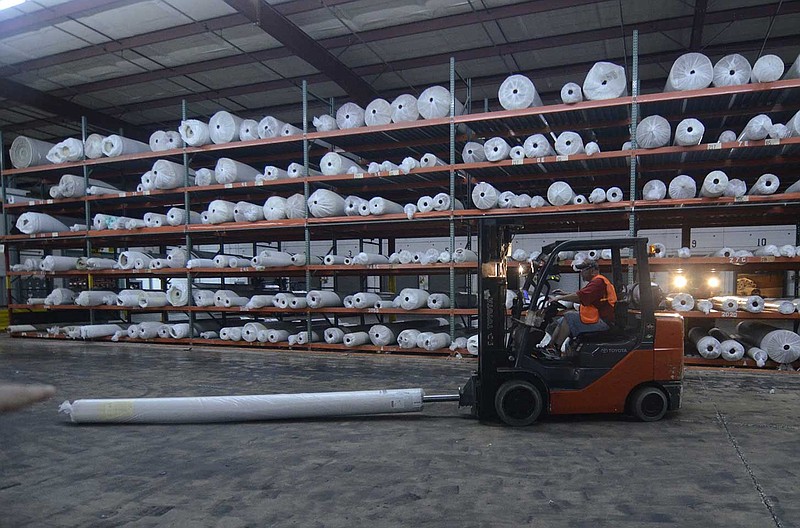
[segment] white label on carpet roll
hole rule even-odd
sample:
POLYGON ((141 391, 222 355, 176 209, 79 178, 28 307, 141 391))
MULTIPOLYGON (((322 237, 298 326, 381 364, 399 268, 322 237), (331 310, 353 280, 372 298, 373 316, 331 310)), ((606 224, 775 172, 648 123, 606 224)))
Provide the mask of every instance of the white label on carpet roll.
POLYGON ((721 149, 722 143, 716 142, 718 143, 711 143, 707 145, 707 150, 717 150, 721 149))
POLYGON ((775 256, 764 256, 760 257, 760 262, 775 262, 776 258, 775 256))
POLYGON ((749 202, 749 196, 747 195, 743 195, 745 196, 736 197, 734 198, 734 202, 736 203, 745 202, 749 202))
POLYGON ((511 163, 512 167, 514 165, 522 165, 524 161, 523 159, 513 159, 511 163))
POLYGON ((353 179, 363 179, 364 177, 364 173, 357 173, 353 174, 353 179))
POLYGON ((559 155, 557 156, 556 157, 556 161, 567 161, 569 160, 569 156, 567 155, 559 155))
POLYGON ((722 312, 721 315, 722 318, 738 318, 738 312, 722 312))
POLYGON ((392 170, 388 171, 388 175, 391 176, 398 176, 400 175, 400 171, 395 169, 396 170, 392 170))
POLYGON ((765 139, 765 145, 780 145, 780 139, 778 138, 773 139, 769 138, 765 139))

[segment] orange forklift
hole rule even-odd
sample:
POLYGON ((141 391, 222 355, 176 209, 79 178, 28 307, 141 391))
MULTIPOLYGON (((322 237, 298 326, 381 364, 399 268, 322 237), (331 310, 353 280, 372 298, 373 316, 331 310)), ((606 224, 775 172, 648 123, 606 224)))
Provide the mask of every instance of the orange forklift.
POLYGON ((459 391, 459 406, 470 406, 474 415, 481 421, 499 421, 512 426, 529 426, 545 414, 556 415, 602 413, 627 413, 643 421, 658 421, 667 413, 680 408, 683 376, 683 322, 681 315, 655 312, 658 300, 654 298, 654 288, 633 286, 629 290, 623 278, 623 255, 634 263, 635 283, 650 285, 647 238, 602 239, 558 242, 545 247, 539 258, 531 264, 523 284, 519 266, 507 262, 513 236, 521 227, 500 219, 480 219, 478 288, 479 302, 479 339, 478 370, 459 391), (560 279, 558 255, 562 252, 587 251, 596 248, 611 249, 611 274, 606 276, 614 285, 618 295, 614 326, 607 331, 582 334, 570 340, 564 358, 549 353, 543 345, 548 328, 566 306, 547 300, 560 279), (505 306, 506 290, 512 286, 518 291, 509 325, 505 306))

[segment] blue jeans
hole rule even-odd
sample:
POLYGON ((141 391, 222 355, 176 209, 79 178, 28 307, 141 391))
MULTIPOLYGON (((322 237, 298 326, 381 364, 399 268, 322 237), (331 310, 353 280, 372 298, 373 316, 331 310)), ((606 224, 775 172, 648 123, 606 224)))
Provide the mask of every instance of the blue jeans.
POLYGON ((580 334, 594 332, 600 332, 608 330, 609 328, 608 324, 601 319, 596 323, 589 324, 581 322, 579 313, 576 311, 569 311, 564 314, 564 318, 565 318, 570 330, 570 336, 575 337, 580 334))

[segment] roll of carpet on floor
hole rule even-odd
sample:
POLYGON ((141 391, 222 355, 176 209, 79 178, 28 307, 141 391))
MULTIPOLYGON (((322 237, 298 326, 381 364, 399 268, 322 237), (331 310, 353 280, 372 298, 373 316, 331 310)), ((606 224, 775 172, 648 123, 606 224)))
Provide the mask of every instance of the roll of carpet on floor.
POLYGON ((627 82, 624 67, 608 62, 597 62, 592 67, 587 74, 583 84, 583 94, 587 100, 604 100, 616 98, 627 95, 627 82))
POLYGON ((780 79, 785 70, 785 65, 782 59, 776 55, 768 54, 760 57, 753 65, 750 82, 755 83, 772 82, 780 79))
POLYGON ((667 301, 675 312, 685 312, 693 310, 695 303, 694 298, 690 294, 686 293, 679 293, 667 297, 667 301))
POLYGON ((652 115, 643 119, 636 128, 636 134, 637 144, 639 148, 650 149, 663 147, 668 145, 670 141, 671 131, 671 126, 667 120, 661 116, 657 115, 652 115))
POLYGON ((743 344, 732 338, 730 334, 718 328, 713 328, 709 330, 709 335, 720 341, 720 356, 727 361, 737 361, 743 359, 745 352, 745 348, 743 344))
POLYGON ((555 152, 546 136, 542 134, 535 134, 528 137, 523 144, 524 149, 527 157, 531 158, 551 156, 555 155, 555 152))
POLYGON ((24 168, 51 163, 47 158, 48 153, 54 146, 54 144, 23 136, 17 136, 12 143, 9 152, 11 162, 14 168, 24 168))
POLYGON ((668 188, 669 195, 671 199, 682 200, 696 197, 697 192, 696 183, 694 179, 687 175, 679 175, 672 179, 668 188))
POLYGON ((769 313, 779 313, 785 315, 792 315, 797 309, 792 299, 768 299, 763 302, 763 311, 769 313))
POLYGON ((491 162, 495 162, 503 160, 509 157, 511 147, 503 138, 495 137, 486 141, 484 145, 484 155, 485 159, 491 162))
POLYGON ((557 181, 550 185, 547 194, 547 198, 549 203, 555 206, 561 206, 569 204, 576 195, 569 184, 563 181, 557 181))
POLYGON ((223 200, 214 200, 209 205, 208 211, 209 215, 209 224, 220 224, 234 221, 234 214, 235 204, 231 202, 223 200))
POLYGON ((700 190, 700 196, 707 197, 721 197, 728 185, 728 177, 723 171, 715 170, 708 173, 704 180, 700 190))
POLYGON ((481 143, 475 142, 467 142, 462 151, 462 160, 466 163, 474 163, 486 161, 486 155, 484 147, 481 143))
POLYGON ((738 311, 738 302, 736 297, 727 296, 727 297, 717 296, 710 299, 714 308, 721 311, 730 313, 738 311))
POLYGON ((259 138, 264 139, 279 137, 282 129, 286 123, 271 116, 266 116, 259 121, 257 130, 259 138))
POLYGON ((699 145, 702 141, 705 130, 704 125, 698 120, 694 118, 686 118, 679 122, 676 128, 674 141, 675 145, 682 146, 690 146, 699 145))
POLYGON ((575 132, 569 131, 565 131, 558 135, 555 144, 555 149, 558 154, 564 156, 581 154, 585 153, 583 141, 580 135, 575 132))
POLYGON ((561 90, 560 94, 563 104, 572 104, 580 102, 583 100, 583 94, 580 86, 573 82, 569 82, 564 85, 561 90))
POLYGON ((378 98, 370 102, 365 109, 365 124, 368 126, 375 126, 386 125, 392 122, 392 107, 390 103, 384 99, 378 98))
POLYGON ((762 140, 768 137, 771 128, 773 123, 770 117, 764 114, 759 114, 748 121, 738 138, 739 141, 745 141, 762 140))
POLYGON ((706 334, 706 331, 701 328, 695 327, 688 332, 688 341, 693 344, 696 350, 703 358, 710 359, 714 359, 720 357, 720 342, 715 338, 706 334))
POLYGON ((182 121, 178 129, 179 134, 183 140, 188 146, 197 147, 209 144, 211 143, 210 130, 208 124, 198 120, 192 119, 182 121))
POLYGON ((747 188, 746 183, 739 179, 730 179, 727 186, 724 191, 723 196, 730 197, 740 197, 746 194, 747 188))
POLYGON ((509 191, 505 191, 500 193, 498 197, 498 202, 497 206, 501 208, 513 208, 514 204, 514 200, 516 196, 513 192, 509 191))
POLYGON ((748 194, 753 195, 770 195, 775 193, 778 191, 780 184, 780 180, 776 175, 767 173, 760 176, 753 186, 751 188, 748 194))
POLYGON ((243 119, 226 111, 217 111, 211 118, 209 122, 209 131, 211 141, 216 144, 221 144, 239 141, 239 133, 243 119))
POLYGON ((800 336, 792 331, 782 329, 763 323, 755 321, 742 321, 737 326, 737 333, 747 345, 757 347, 767 352, 769 358, 778 363, 791 363, 800 358, 800 336))
POLYGON ((114 157, 145 152, 149 152, 150 148, 148 144, 118 135, 109 135, 103 142, 101 147, 104 155, 108 157, 114 157))
POLYGON ((664 92, 692 90, 707 88, 713 80, 713 66, 709 58, 703 54, 694 52, 690 52, 678 57, 673 64, 669 73, 664 92))
POLYGON ((416 121, 419 117, 419 113, 417 103, 417 98, 410 94, 402 94, 394 99, 391 104, 392 113, 391 118, 392 122, 396 123, 416 121))
POLYGON ((16 228, 21 232, 28 235, 33 234, 51 232, 58 232, 69 231, 69 227, 61 221, 47 214, 34 212, 27 212, 20 215, 16 222, 16 228))
POLYGON ((381 197, 374 197, 368 202, 369 206, 369 214, 375 216, 390 214, 402 214, 404 211, 402 205, 381 197))
POLYGON ((221 184, 225 184, 237 182, 255 181, 257 176, 260 174, 257 169, 229 158, 220 158, 217 162, 214 171, 216 181, 221 184))
POLYGON ((752 70, 750 63, 746 58, 738 54, 731 54, 723 57, 714 65, 712 76, 712 84, 717 87, 724 86, 733 86, 746 84, 750 81, 752 70))
POLYGON ((250 141, 259 139, 259 125, 258 121, 251 119, 244 119, 241 124, 239 130, 239 136, 240 140, 245 141, 250 141))
POLYGON ((365 110, 355 103, 349 102, 343 105, 337 110, 336 117, 338 128, 343 130, 365 126, 365 110))
MULTIPOLYGON (((420 116, 424 119, 444 118, 450 115, 451 95, 449 90, 442 86, 431 86, 423 91, 417 101, 417 106, 420 116)), ((457 116, 463 113, 463 105, 458 99, 454 99, 454 114, 457 116)))
POLYGON ((661 200, 666 197, 667 189, 666 184, 659 180, 650 180, 643 187, 643 200, 654 201, 661 200))
POLYGON ((497 206, 499 195, 499 191, 490 184, 485 182, 480 182, 474 187, 471 195, 473 203, 478 209, 484 210, 493 208, 497 206))
POLYGON ((507 110, 518 110, 543 105, 542 101, 533 83, 527 76, 516 74, 506 78, 500 86, 498 90, 498 99, 502 107, 507 110))
POLYGON ((102 147, 102 143, 106 137, 99 134, 94 133, 89 135, 84 143, 84 154, 89 159, 97 159, 103 156, 102 147))

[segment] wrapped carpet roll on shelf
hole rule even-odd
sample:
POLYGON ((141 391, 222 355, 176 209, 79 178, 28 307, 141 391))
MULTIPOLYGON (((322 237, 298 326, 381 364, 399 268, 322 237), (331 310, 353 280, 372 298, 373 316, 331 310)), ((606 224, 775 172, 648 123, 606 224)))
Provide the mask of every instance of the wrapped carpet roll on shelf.
POLYGON ((752 73, 752 69, 750 63, 746 58, 739 54, 731 54, 723 57, 714 65, 712 75, 712 83, 714 87, 743 85, 749 83, 752 73))
POLYGON ((48 255, 43 258, 40 264, 40 270, 47 272, 59 272, 77 269, 78 258, 65 256, 56 256, 48 255))
POLYGON ((328 254, 323 259, 323 263, 326 265, 333 265, 344 264, 344 262, 347 257, 339 255, 328 254))
POLYGON ((605 189, 600 188, 593 189, 588 198, 588 201, 593 204, 597 204, 605 202, 607 197, 605 189))
MULTIPOLYGON (((443 118, 450 115, 451 95, 450 91, 446 88, 442 86, 431 86, 423 91, 420 95, 417 101, 417 108, 421 117, 425 119, 443 118)), ((464 109, 463 105, 458 99, 454 99, 454 111, 456 116, 461 115, 464 109)))
POLYGON ((211 290, 197 289, 193 289, 192 294, 192 298, 194 306, 203 307, 208 307, 215 306, 215 292, 211 290))
POLYGON ((214 292, 214 306, 227 308, 237 306, 244 306, 249 302, 249 298, 238 295, 235 291, 222 289, 214 292))
MULTIPOLYGON (((757 367, 762 368, 766 365, 766 362, 769 358, 768 354, 763 350, 757 347, 751 347, 746 347, 746 355, 755 361, 757 367)), ((742 339, 737 336, 737 340, 742 339)))
POLYGON ((191 326, 187 323, 177 323, 169 326, 168 334, 170 338, 175 339, 185 339, 191 337, 197 336, 198 334, 197 330, 192 330, 191 326))
POLYGON ((738 138, 739 141, 747 141, 762 140, 768 137, 771 128, 773 123, 770 117, 764 114, 759 114, 748 121, 738 138))
POLYGON ((575 195, 571 203, 574 205, 585 205, 587 202, 587 198, 583 195, 575 195))
POLYGON ((505 191, 500 193, 498 197, 498 201, 497 206, 500 208, 513 208, 514 204, 514 200, 516 196, 513 192, 509 191, 505 191))
POLYGON ((713 80, 713 66, 710 60, 706 55, 694 52, 690 52, 678 57, 673 64, 669 73, 664 92, 693 90, 697 90, 707 88, 713 80))
POLYGON ((288 172, 285 170, 275 166, 267 165, 269 166, 265 166, 264 171, 261 178, 265 181, 273 181, 281 179, 285 179, 289 178, 288 172))
POLYGON ((81 140, 74 138, 68 138, 54 145, 48 152, 46 157, 50 162, 55 164, 78 161, 83 158, 84 152, 83 142, 81 140))
POLYGON ((281 267, 292 266, 292 255, 288 253, 274 250, 262 250, 258 255, 252 258, 252 264, 256 267, 281 267))
POLYGON ((307 299, 303 296, 295 296, 288 299, 289 304, 288 307, 290 309, 305 309, 307 306, 307 299))
POLYGON ((548 187, 547 198, 549 203, 555 206, 562 206, 571 203, 575 195, 575 194, 569 184, 563 181, 556 181, 548 187))
POLYGON ((668 145, 670 141, 671 131, 671 125, 665 118, 659 115, 652 115, 643 119, 636 128, 636 137, 638 148, 651 149, 663 147, 668 145))
POLYGON ((361 127, 365 125, 365 110, 356 104, 351 102, 343 104, 337 111, 336 116, 336 121, 338 128, 343 130, 348 129, 361 127))
POLYGON ((388 257, 379 254, 363 252, 359 252, 356 256, 352 258, 352 264, 357 265, 365 265, 384 264, 388 263, 388 257))
POLYGON ((702 312, 705 314, 709 314, 713 308, 713 304, 711 300, 705 299, 699 299, 695 301, 695 306, 697 310, 702 312))
POLYGON ((425 153, 420 159, 420 166, 425 168, 429 168, 437 166, 444 166, 449 164, 437 157, 431 153, 425 153))
POLYGON ((432 351, 447 348, 450 346, 451 340, 449 333, 443 332, 422 332, 417 338, 417 346, 428 351, 432 351))
MULTIPOLYGON (((186 209, 174 207, 168 210, 166 215, 167 219, 167 224, 174 226, 177 226, 186 224, 186 209)), ((197 224, 201 223, 201 214, 190 210, 189 215, 189 224, 197 224)))
POLYGON ((431 212, 433 209, 433 198, 430 196, 421 196, 417 202, 416 207, 419 212, 424 213, 431 212))
POLYGON ((722 359, 729 361, 737 361, 743 359, 745 352, 745 348, 743 344, 732 338, 730 334, 718 328, 713 328, 709 330, 709 335, 720 341, 720 355, 722 359))
MULTIPOLYGON (((181 164, 161 159, 155 162, 150 172, 153 179, 153 185, 155 189, 173 189, 183 187, 186 183, 185 167, 181 164)), ((195 184, 195 171, 189 168, 189 185, 195 184)))
POLYGON ((165 130, 157 130, 150 135, 149 140, 149 144, 150 150, 154 152, 158 152, 166 150, 171 147, 167 147, 167 136, 165 130))
POLYGON ((590 156, 600 153, 600 148, 598 144, 593 141, 588 143, 585 146, 585 153, 590 156))
POLYGON ((369 331, 370 339, 373 345, 378 346, 387 346, 397 344, 397 337, 403 330, 410 329, 424 330, 439 327, 441 323, 435 319, 421 320, 407 321, 396 323, 373 325, 369 331))
POLYGON ((774 139, 784 139, 788 138, 792 136, 792 131, 786 125, 779 123, 773 123, 772 127, 770 127, 768 134, 769 138, 774 139))
POLYGON ((365 109, 365 124, 368 126, 378 126, 390 124, 392 119, 392 107, 390 103, 384 99, 379 98, 370 102, 365 109))
POLYGON ((167 256, 167 266, 174 269, 177 268, 181 268, 185 267, 189 258, 189 255, 185 248, 180 247, 176 247, 168 251, 167 256))
POLYGON ((366 172, 364 169, 351 159, 335 152, 329 152, 323 156, 320 162, 320 167, 323 175, 338 175, 360 173, 366 172))
POLYGON ((85 340, 111 336, 118 332, 122 332, 122 327, 116 324, 98 324, 94 325, 84 325, 77 327, 73 332, 68 332, 68 336, 73 339, 83 339, 85 340))
POLYGON ((343 216, 345 213, 345 198, 333 192, 326 189, 318 189, 312 193, 308 200, 308 207, 312 216, 319 218, 338 216, 343 216))
POLYGON ((690 258, 692 254, 690 248, 686 247, 682 247, 678 249, 677 253, 677 257, 685 259, 686 258, 690 258))
POLYGON ((723 196, 730 197, 740 197, 746 195, 747 187, 745 182, 739 179, 729 179, 728 184, 724 191, 723 196))
POLYGON ((467 349, 468 353, 472 355, 477 356, 479 351, 479 337, 477 334, 470 336, 467 340, 467 349))
POLYGON ((675 136, 674 141, 675 145, 684 146, 690 146, 699 145, 702 141, 705 130, 704 125, 698 120, 694 118, 686 118, 679 122, 675 130, 675 136))
POLYGON ((446 309, 450 307, 450 299, 447 294, 439 293, 433 293, 428 296, 427 303, 427 307, 431 309, 446 309))
POLYGON ((737 326, 737 333, 747 345, 757 347, 767 352, 770 359, 781 364, 795 362, 800 356, 800 336, 794 332, 756 321, 742 321, 737 326))
POLYGON ((782 59, 776 55, 769 54, 759 57, 753 66, 751 74, 750 82, 757 83, 772 82, 778 80, 783 76, 785 69, 785 65, 782 59))
POLYGON ((416 97, 410 94, 402 94, 394 99, 391 104, 392 113, 391 118, 392 122, 396 123, 416 121, 420 116, 416 97))
POLYGON ((495 137, 488 140, 484 143, 484 156, 487 161, 494 162, 508 159, 510 153, 511 147, 502 137, 495 137))
POLYGON ((150 256, 142 252, 132 251, 122 251, 118 258, 118 264, 120 269, 127 270, 134 269, 137 260, 142 260, 148 267, 151 259, 150 256))
POLYGON ((233 341, 237 342, 242 340, 243 327, 223 327, 220 331, 220 339, 228 341, 233 341))
POLYGON ((51 163, 47 158, 48 153, 54 146, 54 144, 39 140, 22 136, 17 136, 12 143, 9 152, 9 156, 13 167, 19 169, 51 163))
POLYGON ((566 156, 586 153, 585 152, 583 141, 580 135, 575 132, 569 131, 565 131, 558 135, 555 144, 555 150, 559 155, 566 156))
POLYGON ((369 292, 359 292, 354 294, 352 300, 352 307, 359 309, 365 309, 373 307, 376 302, 382 300, 383 298, 380 294, 369 292))
POLYGON ((74 304, 76 296, 75 292, 67 288, 55 288, 44 300, 43 304, 48 305, 60 306, 61 305, 69 305, 74 304))
POLYGON ((208 210, 209 224, 220 224, 234 221, 234 214, 235 204, 231 202, 223 200, 214 200, 209 205, 208 210))
POLYGON ((312 121, 313 126, 315 127, 318 132, 326 132, 336 130, 338 129, 338 125, 334 117, 325 114, 320 116, 315 116, 312 121))
POLYGON ((390 161, 386 160, 387 161, 383 161, 380 165, 380 171, 383 172, 399 171, 400 167, 394 163, 390 161))
POLYGON ((84 143, 84 154, 89 159, 97 159, 103 157, 102 144, 106 137, 99 134, 93 133, 87 137, 84 143))
POLYGON ((731 130, 724 130, 719 136, 717 141, 720 143, 727 143, 731 142, 736 141, 737 137, 735 132, 731 130))
POLYGON ((627 81, 624 67, 608 62, 597 62, 592 67, 587 74, 582 87, 583 94, 587 100, 593 101, 613 99, 627 95, 627 81))
POLYGON ((513 202, 513 208, 527 208, 531 207, 531 202, 532 198, 528 193, 523 193, 515 196, 513 202))
POLYGON ((358 346, 368 344, 370 343, 370 336, 368 331, 357 331, 353 332, 349 332, 343 335, 342 342, 344 345, 352 347, 353 346, 358 346))
POLYGON ((768 244, 768 245, 757 248, 754 253, 757 256, 767 256, 780 257, 780 251, 777 246, 772 244, 768 244))
POLYGON ((262 139, 275 138, 280 136, 282 129, 286 123, 277 119, 272 116, 266 116, 259 121, 257 130, 258 132, 258 137, 262 139))
POLYGON ((451 209, 451 203, 454 210, 460 210, 464 208, 462 202, 456 198, 454 202, 451 202, 450 194, 441 192, 443 193, 439 193, 432 198, 432 204, 433 210, 438 211, 443 211, 451 209))
POLYGON ((547 137, 542 134, 535 134, 528 137, 524 142, 523 147, 527 157, 532 158, 551 156, 556 155, 547 137))
POLYGON ((320 332, 313 330, 309 335, 308 331, 304 330, 294 335, 290 335, 287 340, 290 345, 302 345, 314 342, 318 342, 322 341, 322 337, 320 332))
POLYGON ((172 306, 187 306, 189 303, 188 286, 184 283, 176 283, 171 285, 170 285, 166 293, 168 303, 172 306))
POLYGON ((167 306, 169 303, 166 293, 158 291, 146 291, 139 299, 139 308, 155 308, 167 306))
POLYGON ((780 180, 776 175, 767 173, 760 176, 753 186, 751 188, 748 194, 753 195, 770 195, 775 193, 778 191, 780 184, 780 180))
POLYGON ((118 219, 116 223, 112 225, 112 229, 117 230, 133 230, 147 227, 143 219, 126 218, 128 219, 118 219))
POLYGON ((360 216, 360 212, 362 205, 367 204, 368 206, 368 201, 360 197, 352 195, 350 195, 345 198, 344 205, 344 214, 347 216, 360 216))
POLYGON ((21 232, 25 234, 33 234, 49 232, 58 232, 69 231, 69 226, 58 219, 47 214, 34 212, 25 212, 20 215, 16 222, 16 228, 21 232))
POLYGON ((402 205, 381 197, 374 197, 368 201, 369 209, 369 214, 372 215, 377 216, 389 214, 401 214, 405 211, 402 205))
POLYGON ((296 135, 301 135, 303 132, 301 128, 288 123, 285 123, 281 129, 280 136, 284 137, 296 135))
POLYGON ((497 206, 499 195, 499 191, 490 184, 485 182, 480 182, 473 188, 471 196, 474 205, 479 209, 485 210, 493 208, 497 206))
POLYGON ((286 199, 279 196, 272 196, 266 200, 263 209, 265 219, 270 220, 276 220, 286 218, 286 199))
POLYGON ((92 257, 88 258, 82 257, 78 259, 76 265, 77 269, 95 270, 108 269, 115 269, 118 265, 115 259, 92 257))
POLYGON ((254 310, 266 307, 270 307, 274 306, 275 296, 273 295, 255 295, 250 298, 248 302, 244 307, 249 310, 254 310))
POLYGON ((721 197, 728 185, 728 177, 723 171, 715 170, 708 173, 704 180, 700 190, 700 196, 707 197, 721 197))
POLYGON ((333 291, 311 290, 306 295, 306 300, 309 307, 314 309, 326 307, 333 307, 342 306, 341 295, 333 291))
POLYGON ((721 311, 730 313, 738 311, 738 302, 736 297, 726 296, 728 297, 717 296, 710 299, 714 308, 721 311))
POLYGON ((498 90, 498 99, 502 107, 506 110, 516 110, 543 105, 542 101, 533 83, 527 76, 516 74, 506 78, 500 86, 498 90))
POLYGON ((522 160, 526 157, 525 150, 523 146, 518 145, 511 148, 509 152, 509 157, 513 160, 522 160))
POLYGON ((763 302, 763 311, 769 313, 779 313, 785 315, 792 315, 797 309, 792 299, 768 299, 763 302))
POLYGON ((466 143, 466 144, 462 150, 462 160, 466 163, 473 163, 486 161, 486 153, 483 144, 471 141, 466 143))
POLYGON ((243 119, 226 111, 217 111, 211 118, 209 122, 209 131, 211 141, 215 144, 221 144, 239 141, 239 133, 243 119))
POLYGON ((732 297, 737 300, 738 309, 753 313, 762 313, 765 309, 765 302, 763 298, 757 295, 751 295, 749 296, 740 296, 732 297))
POLYGON ((213 170, 206 168, 196 169, 195 176, 195 186, 208 186, 213 184, 216 182, 215 178, 215 174, 213 170))
POLYGON ((260 174, 257 169, 229 158, 220 158, 217 162, 214 171, 216 181, 221 184, 225 184, 237 182, 244 182, 255 181, 257 176, 260 174))
POLYGON ((144 214, 144 218, 145 226, 149 228, 157 227, 161 227, 167 225, 167 216, 164 214, 149 212, 144 214))
POLYGON ((125 155, 148 152, 150 151, 149 145, 139 141, 131 139, 118 135, 110 135, 104 139, 101 148, 104 155, 108 157, 115 157, 125 155))
POLYGON ((643 200, 654 201, 665 199, 667 192, 667 187, 665 183, 660 180, 650 180, 643 187, 643 200))
POLYGON ((696 350, 703 358, 710 359, 714 359, 719 357, 721 353, 720 348, 720 342, 715 338, 706 334, 706 331, 701 328, 695 327, 688 332, 688 341, 693 344, 696 350))
POLYGON ((691 176, 685 175, 679 175, 672 179, 668 188, 669 195, 671 199, 682 200, 696 197, 697 192, 696 181, 691 176))
POLYGON ((564 104, 572 104, 580 102, 583 100, 583 95, 581 87, 577 84, 573 82, 565 83, 560 92, 561 99, 564 104))
POLYGON ((188 146, 195 147, 206 145, 211 143, 210 130, 208 124, 198 120, 192 119, 182 121, 178 129, 178 131, 182 139, 188 146))
POLYGON ((264 215, 263 206, 256 205, 248 202, 241 201, 236 203, 233 213, 234 213, 234 221, 239 222, 256 222, 264 219, 264 215))
POLYGON ((452 256, 453 262, 457 263, 472 262, 477 262, 478 258, 477 253, 469 249, 463 248, 457 248, 454 252, 452 256))
POLYGON ((167 264, 167 259, 155 258, 151 260, 149 265, 149 269, 153 270, 158 269, 164 269, 168 267, 167 264))
POLYGON ((408 174, 410 171, 420 167, 420 164, 418 160, 412 157, 405 157, 399 166, 400 170, 405 174, 408 174))
POLYGON ((405 310, 415 310, 421 308, 426 307, 429 296, 428 292, 421 289, 407 288, 399 295, 400 299, 400 307, 405 310))
POLYGON ((252 263, 250 258, 228 255, 218 255, 213 258, 215 268, 237 268, 250 267, 252 263))
POLYGON ((712 254, 712 256, 722 258, 729 258, 735 256, 735 250, 731 248, 727 247, 723 247, 712 254))
POLYGON ((796 247, 792 245, 788 244, 787 245, 783 245, 778 248, 780 253, 781 257, 793 258, 797 256, 796 247))
POLYGON ((109 291, 93 290, 91 291, 83 291, 78 294, 75 300, 75 304, 81 306, 98 306, 106 304, 112 304, 106 301, 114 300, 113 304, 116 304, 116 293, 109 291))
POLYGON ((239 139, 243 141, 250 141, 259 139, 259 125, 258 121, 251 119, 243 119, 240 125, 239 132, 239 139))
POLYGON ((397 337, 397 342, 400 348, 407 349, 415 348, 417 345, 417 340, 422 332, 419 330, 412 328, 401 331, 397 337))
POLYGON ((686 293, 679 293, 667 297, 667 301, 670 305, 674 311, 680 312, 684 312, 693 310, 695 303, 694 298, 690 294, 686 293))

